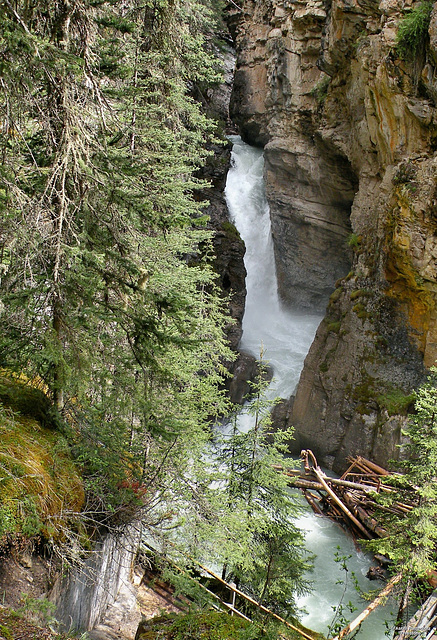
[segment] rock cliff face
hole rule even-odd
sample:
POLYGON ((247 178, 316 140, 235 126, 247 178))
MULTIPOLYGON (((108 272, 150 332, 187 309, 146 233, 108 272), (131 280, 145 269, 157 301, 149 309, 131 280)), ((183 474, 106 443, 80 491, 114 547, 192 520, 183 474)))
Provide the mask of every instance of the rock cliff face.
POLYGON ((396 35, 405 11, 412 5, 408 0, 331 0, 327 2, 292 0, 244 1, 241 11, 234 9, 229 22, 236 41, 238 57, 232 106, 233 116, 247 142, 265 146, 267 195, 270 201, 280 292, 287 304, 320 308, 329 305, 307 359, 294 402, 285 419, 296 428, 295 450, 310 445, 323 463, 340 471, 345 466, 348 455, 359 453, 383 464, 397 455, 401 426, 411 401, 410 393, 423 379, 425 368, 434 364, 437 356, 437 240, 436 233, 437 207, 437 7, 433 8, 429 30, 410 61, 399 58, 396 47, 396 35))
MULTIPOLYGON (((219 276, 218 284, 229 301, 229 310, 234 323, 228 327, 227 336, 232 349, 236 351, 242 334, 242 320, 244 311, 246 292, 245 282, 246 272, 244 265, 245 246, 235 227, 229 221, 229 215, 224 193, 227 174, 231 159, 231 143, 222 142, 211 146, 209 159, 200 170, 198 176, 208 181, 209 187, 198 194, 200 199, 208 201, 205 211, 209 218, 208 226, 214 232, 212 237, 214 268, 219 276)), ((235 60, 235 51, 224 41, 221 41, 221 50, 217 52, 223 71, 223 83, 205 93, 192 96, 203 104, 204 111, 219 123, 219 127, 225 130, 230 123, 229 106, 232 91, 235 60)))
MULTIPOLYGON (((213 232, 212 240, 214 268, 219 276, 218 284, 227 300, 232 321, 227 328, 227 337, 232 350, 237 352, 242 333, 242 321, 244 312, 246 295, 246 270, 244 265, 245 245, 236 228, 229 220, 229 214, 224 193, 227 175, 231 160, 231 143, 214 145, 209 160, 199 173, 200 177, 209 181, 210 187, 200 194, 201 198, 209 201, 205 211, 209 217, 209 227, 213 232)), ((223 64, 224 81, 220 86, 208 91, 206 96, 200 95, 195 97, 202 101, 206 112, 213 117, 227 130, 230 124, 229 107, 233 83, 235 60, 234 50, 222 41, 222 50, 219 54, 223 64)), ((230 375, 225 384, 232 402, 242 404, 246 395, 250 392, 249 380, 253 379, 257 371, 256 359, 247 353, 238 353, 234 362, 225 363, 230 375)))
POLYGON ((134 561, 140 538, 140 528, 136 522, 131 527, 117 535, 108 535, 96 548, 93 553, 83 566, 72 570, 66 578, 59 578, 51 592, 50 598, 56 605, 55 617, 67 629, 91 630, 103 619, 107 610, 118 598, 121 590, 126 588, 130 593, 130 598, 125 600, 124 605, 129 615, 129 610, 135 608, 136 599, 130 581, 134 561))

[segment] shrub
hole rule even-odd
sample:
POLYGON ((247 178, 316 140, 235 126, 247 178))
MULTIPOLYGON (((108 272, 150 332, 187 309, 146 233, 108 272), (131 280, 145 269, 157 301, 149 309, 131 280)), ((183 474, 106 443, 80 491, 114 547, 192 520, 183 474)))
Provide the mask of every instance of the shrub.
POLYGON ((323 76, 310 92, 311 96, 315 98, 320 105, 322 105, 327 97, 328 90, 331 79, 328 75, 323 76))
POLYGON ((378 403, 381 408, 385 408, 390 416, 399 415, 405 415, 416 398, 415 394, 404 394, 400 389, 392 389, 383 394, 379 395, 377 399, 378 403))
POLYGON ((361 236, 355 233, 351 233, 348 237, 346 241, 348 246, 353 249, 356 250, 360 245, 362 240, 361 236))
POLYGON ((423 50, 427 40, 431 14, 433 3, 427 0, 419 3, 404 16, 400 23, 397 38, 397 52, 400 57, 404 59, 412 59, 423 50))

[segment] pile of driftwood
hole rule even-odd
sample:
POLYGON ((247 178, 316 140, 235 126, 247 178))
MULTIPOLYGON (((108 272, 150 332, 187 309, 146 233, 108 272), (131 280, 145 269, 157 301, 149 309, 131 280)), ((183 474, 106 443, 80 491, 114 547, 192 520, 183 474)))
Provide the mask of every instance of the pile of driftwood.
POLYGON ((305 497, 315 512, 329 517, 334 520, 342 522, 359 538, 369 539, 386 536, 386 531, 378 524, 377 513, 386 510, 402 516, 413 508, 411 504, 396 502, 388 507, 383 506, 375 500, 375 494, 392 492, 393 488, 387 482, 387 477, 391 475, 389 471, 360 456, 349 460, 350 466, 340 478, 332 478, 326 475, 318 465, 316 458, 311 450, 305 450, 300 453, 304 468, 300 470, 290 469, 281 469, 289 478, 289 485, 302 490, 305 497))

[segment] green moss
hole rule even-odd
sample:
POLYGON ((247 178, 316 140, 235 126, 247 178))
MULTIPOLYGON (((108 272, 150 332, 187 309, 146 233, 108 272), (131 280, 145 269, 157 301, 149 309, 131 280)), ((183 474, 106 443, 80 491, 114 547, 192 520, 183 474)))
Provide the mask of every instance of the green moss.
POLYGON ((241 237, 237 229, 234 224, 229 221, 224 221, 221 225, 221 229, 225 232, 227 236, 233 239, 236 239, 241 240, 241 237))
POLYGON ((145 621, 142 625, 138 640, 156 640, 160 639, 177 640, 238 640, 243 637, 242 631, 250 628, 250 623, 238 617, 232 617, 225 613, 213 611, 197 612, 180 615, 171 614, 160 616, 149 621, 145 621))
POLYGON ((360 415, 368 415, 370 412, 370 408, 365 405, 366 404, 360 403, 355 407, 355 413, 359 414, 360 415))
POLYGON ((362 236, 355 233, 351 233, 348 237, 346 241, 348 247, 349 247, 356 251, 360 247, 362 240, 362 236))
POLYGON ((415 398, 415 394, 406 394, 402 391, 398 389, 393 388, 384 394, 380 394, 377 398, 378 403, 381 408, 386 410, 390 416, 399 415, 406 415, 410 406, 414 403, 415 398))
POLYGON ((361 319, 367 319, 369 316, 364 305, 360 302, 359 302, 352 307, 352 311, 361 319))
POLYGON ((375 393, 374 378, 365 374, 362 379, 361 383, 354 386, 352 390, 352 396, 353 400, 362 404, 365 405, 370 401, 375 399, 375 393))
POLYGON ((5 639, 6 640, 13 640, 13 636, 12 633, 8 627, 4 625, 0 624, 0 633, 5 639))
MULTIPOLYGON (((0 546, 11 538, 23 536, 27 538, 43 535, 48 538, 61 539, 65 524, 62 513, 67 511, 79 511, 84 501, 84 495, 81 478, 69 454, 68 447, 62 434, 50 427, 44 426, 31 416, 33 407, 29 408, 28 416, 11 409, 12 400, 9 400, 9 406, 0 403, 0 546)), ((16 397, 15 405, 23 408, 31 396, 26 387, 23 401, 20 395, 23 385, 17 382, 17 387, 8 397, 16 397)), ((6 386, 12 386, 14 381, 8 380, 6 386)), ((5 385, 4 379, 0 379, 3 389, 5 385)))
POLYGON ((329 76, 325 75, 319 81, 312 89, 309 94, 316 99, 319 105, 323 105, 326 99, 331 79, 329 76))
POLYGON ((328 324, 328 331, 335 333, 339 333, 341 325, 341 323, 340 321, 336 321, 328 324))
POLYGON ((366 289, 357 289, 350 294, 350 299, 353 301, 359 298, 360 297, 367 297, 371 295, 370 291, 366 289))
POLYGON ((336 346, 333 346, 326 354, 324 360, 320 365, 319 367, 319 371, 324 372, 328 371, 331 358, 335 355, 336 350, 336 346))
MULTIPOLYGON (((268 633, 261 631, 260 627, 238 617, 222 612, 212 610, 204 612, 195 612, 177 615, 167 614, 141 623, 140 632, 137 637, 138 640, 251 640, 271 637, 268 633)), ((293 630, 281 628, 281 636, 293 640, 302 640, 302 636, 293 630)), ((298 622, 294 622, 295 626, 301 628, 308 635, 316 640, 322 640, 323 636, 301 626, 298 622)))
POLYGON ((343 293, 343 288, 341 287, 339 287, 332 293, 329 299, 329 303, 327 304, 331 305, 335 304, 339 299, 340 298, 342 293, 343 293))

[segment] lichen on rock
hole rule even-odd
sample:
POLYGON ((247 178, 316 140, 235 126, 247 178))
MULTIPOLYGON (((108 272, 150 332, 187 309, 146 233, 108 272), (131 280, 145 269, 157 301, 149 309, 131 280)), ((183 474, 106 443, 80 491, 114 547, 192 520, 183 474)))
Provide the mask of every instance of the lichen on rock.
POLYGON ((436 142, 437 138, 437 11, 434 5, 420 51, 411 59, 400 55, 398 33, 407 13, 401 0, 370 2, 333 0, 329 3, 272 0, 261 4, 246 0, 243 14, 235 10, 229 20, 237 43, 237 69, 232 111, 247 142, 265 145, 267 194, 270 204, 280 293, 288 304, 328 309, 306 361, 288 421, 295 427, 295 450, 311 446, 324 464, 343 470, 349 455, 362 454, 384 465, 397 454, 406 409, 389 412, 383 398, 394 393, 407 398, 437 358, 436 142), (360 238, 353 245, 349 238, 360 238))

